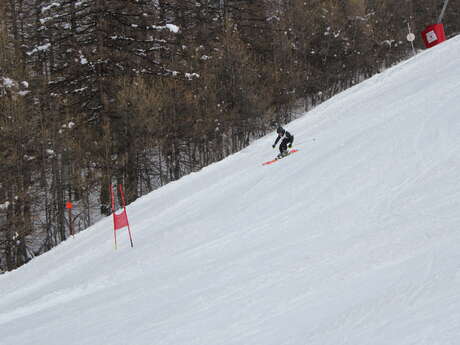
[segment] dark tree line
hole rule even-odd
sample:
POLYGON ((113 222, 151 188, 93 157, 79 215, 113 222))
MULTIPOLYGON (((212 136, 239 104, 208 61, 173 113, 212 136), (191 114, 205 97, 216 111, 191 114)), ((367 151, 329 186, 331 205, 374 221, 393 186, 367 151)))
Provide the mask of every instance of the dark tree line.
MULTIPOLYGON (((0 270, 11 270, 57 245, 69 236, 69 222, 65 207, 66 201, 73 201, 77 208, 71 221, 76 229, 83 230, 99 217, 110 213, 109 183, 123 183, 128 202, 167 183, 238 151, 279 124, 291 120, 299 109, 307 110, 337 93, 410 56, 413 52, 406 39, 409 25, 417 34, 428 24, 435 23, 443 1, 424 0, 135 0, 3 0, 0 6, 0 270)), ((444 20, 447 33, 452 36, 460 31, 460 6, 453 0, 444 20)), ((419 37, 415 43, 421 49, 419 37)))

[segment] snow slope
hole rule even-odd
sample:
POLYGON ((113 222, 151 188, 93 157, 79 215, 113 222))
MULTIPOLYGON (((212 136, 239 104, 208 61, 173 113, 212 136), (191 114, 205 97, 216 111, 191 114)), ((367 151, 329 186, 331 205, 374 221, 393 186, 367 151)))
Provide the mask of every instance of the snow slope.
POLYGON ((108 218, 16 271, 0 276, 0 345, 336 345, 340 344, 361 345, 460 344, 460 37, 456 37, 342 93, 286 126, 296 136, 296 146, 300 152, 270 166, 260 165, 277 153, 270 147, 276 135, 268 135, 240 152, 143 197, 128 207, 134 238, 134 249, 130 248, 126 232, 119 235, 119 250, 113 249, 112 220, 108 218))

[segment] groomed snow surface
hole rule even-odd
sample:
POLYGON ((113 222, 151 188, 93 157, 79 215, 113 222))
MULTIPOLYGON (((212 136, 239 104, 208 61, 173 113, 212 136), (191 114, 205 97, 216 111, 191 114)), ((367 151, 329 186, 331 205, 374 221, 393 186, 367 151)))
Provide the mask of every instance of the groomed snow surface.
POLYGON ((109 217, 17 270, 0 276, 0 345, 380 345, 460 345, 460 37, 456 37, 374 77, 342 93, 285 127, 295 135, 298 153, 266 167, 260 164, 278 153, 270 147, 276 136, 271 133, 240 152, 143 197, 128 207, 135 247, 130 247, 126 231, 119 232, 119 250, 113 248, 112 221, 109 217))

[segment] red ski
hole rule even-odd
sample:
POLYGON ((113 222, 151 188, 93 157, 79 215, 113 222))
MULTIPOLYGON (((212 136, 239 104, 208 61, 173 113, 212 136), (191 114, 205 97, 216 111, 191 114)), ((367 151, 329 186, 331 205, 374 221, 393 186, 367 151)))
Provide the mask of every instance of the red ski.
POLYGON ((281 159, 286 157, 293 153, 298 152, 298 150, 297 149, 293 149, 289 151, 289 155, 286 156, 281 158, 276 158, 272 160, 262 163, 262 165, 269 165, 276 162, 281 159))

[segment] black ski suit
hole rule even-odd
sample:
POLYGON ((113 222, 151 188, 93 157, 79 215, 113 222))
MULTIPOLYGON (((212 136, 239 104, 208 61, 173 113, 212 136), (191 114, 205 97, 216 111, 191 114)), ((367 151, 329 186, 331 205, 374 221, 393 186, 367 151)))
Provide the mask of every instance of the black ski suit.
POLYGON ((280 146, 279 145, 280 154, 283 154, 283 152, 287 151, 288 144, 291 147, 294 140, 294 136, 289 133, 289 132, 285 130, 281 133, 278 133, 278 137, 276 139, 274 145, 273 143, 273 148, 276 146, 280 139, 282 139, 280 146))

